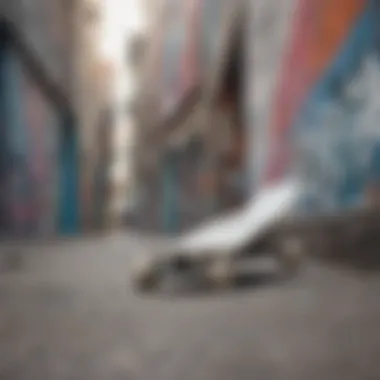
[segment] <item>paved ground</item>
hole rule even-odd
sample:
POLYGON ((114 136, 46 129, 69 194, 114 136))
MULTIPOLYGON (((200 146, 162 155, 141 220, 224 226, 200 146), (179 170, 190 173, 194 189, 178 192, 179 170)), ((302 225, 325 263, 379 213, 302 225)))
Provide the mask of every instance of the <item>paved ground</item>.
POLYGON ((296 279, 284 284, 266 283, 226 294, 152 298, 135 296, 128 285, 126 273, 130 256, 137 254, 141 246, 149 244, 145 239, 117 236, 111 238, 63 244, 54 248, 28 248, 19 269, 15 263, 0 275, 0 379, 53 380, 89 379, 200 380, 251 380, 280 379, 299 380, 380 379, 379 355, 380 351, 380 275, 357 274, 348 270, 328 268, 313 264, 296 279))

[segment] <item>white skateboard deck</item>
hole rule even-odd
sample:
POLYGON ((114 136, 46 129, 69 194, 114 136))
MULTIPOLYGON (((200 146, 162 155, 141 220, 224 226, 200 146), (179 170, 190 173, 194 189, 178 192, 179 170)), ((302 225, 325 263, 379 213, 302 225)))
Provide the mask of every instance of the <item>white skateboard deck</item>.
POLYGON ((177 242, 179 249, 191 255, 201 255, 205 252, 213 252, 223 254, 227 254, 233 251, 237 251, 261 236, 279 221, 286 218, 295 212, 298 200, 301 194, 302 187, 299 181, 294 179, 290 179, 274 186, 264 188, 257 193, 248 203, 244 208, 228 215, 222 216, 210 222, 203 224, 195 230, 180 237, 177 242))

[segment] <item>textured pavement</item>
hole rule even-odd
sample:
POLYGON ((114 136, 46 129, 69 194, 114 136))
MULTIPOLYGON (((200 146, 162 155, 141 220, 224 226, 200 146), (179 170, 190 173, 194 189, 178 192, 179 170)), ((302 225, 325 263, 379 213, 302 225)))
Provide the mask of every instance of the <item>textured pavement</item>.
POLYGON ((20 249, 22 260, 7 267, 0 273, 0 379, 47 380, 96 379, 193 380, 251 380, 280 379, 299 380, 380 379, 380 335, 380 276, 376 273, 357 273, 348 269, 326 267, 313 262, 295 279, 285 283, 261 283, 223 294, 202 294, 189 296, 141 297, 133 293, 128 283, 127 269, 130 257, 137 254, 142 248, 155 243, 145 238, 116 235, 112 237, 20 249))

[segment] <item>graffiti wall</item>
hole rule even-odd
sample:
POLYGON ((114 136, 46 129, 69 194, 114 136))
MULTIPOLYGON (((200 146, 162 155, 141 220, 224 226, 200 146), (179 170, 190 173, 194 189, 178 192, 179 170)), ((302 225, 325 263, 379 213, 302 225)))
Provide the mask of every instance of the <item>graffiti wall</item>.
POLYGON ((1 75, 2 91, 7 95, 2 97, 3 120, 1 125, 3 138, 3 143, 6 153, 4 160, 6 169, 2 176, 2 199, 6 219, 3 224, 3 232, 21 235, 53 233, 56 227, 56 195, 58 191, 57 175, 58 171, 57 163, 58 141, 58 122, 57 115, 49 101, 45 98, 37 85, 31 78, 19 58, 16 52, 9 48, 2 54, 1 75))
POLYGON ((7 216, 6 229, 23 233, 28 231, 29 218, 28 199, 28 188, 29 188, 27 168, 27 146, 25 125, 20 107, 20 88, 21 84, 20 71, 20 64, 15 55, 8 49, 3 53, 2 74, 3 78, 4 92, 8 95, 3 97, 4 107, 4 116, 3 129, 7 151, 7 168, 6 175, 4 179, 4 196, 7 216))
POLYGON ((378 186, 380 169, 380 127, 377 125, 380 113, 380 25, 378 21, 380 16, 380 3, 375 0, 300 0, 293 20, 293 29, 283 62, 280 78, 274 100, 269 127, 269 158, 265 166, 264 181, 271 181, 282 177, 293 171, 299 171, 305 178, 309 188, 309 195, 305 201, 308 207, 326 210, 333 210, 346 206, 354 206, 363 202, 368 188, 372 186, 378 186))
POLYGON ((30 217, 34 225, 34 233, 45 234, 52 233, 55 229, 55 225, 57 210, 57 202, 56 195, 58 191, 58 149, 59 121, 56 113, 52 105, 43 95, 36 84, 28 75, 24 68, 22 71, 22 99, 23 113, 25 116, 26 130, 28 142, 28 170, 30 178, 29 197, 31 212, 32 213, 30 217))

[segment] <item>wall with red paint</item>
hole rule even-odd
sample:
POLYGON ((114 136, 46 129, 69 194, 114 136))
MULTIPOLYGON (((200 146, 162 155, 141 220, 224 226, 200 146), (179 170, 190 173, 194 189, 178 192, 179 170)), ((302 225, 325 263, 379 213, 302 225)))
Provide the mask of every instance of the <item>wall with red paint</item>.
POLYGON ((307 196, 304 203, 308 209, 327 211, 339 210, 343 207, 356 207, 367 201, 366 196, 369 188, 380 188, 380 130, 378 126, 380 83, 380 52, 379 48, 380 28, 380 3, 375 0, 298 0, 291 22, 291 28, 280 59, 281 65, 276 72, 276 84, 271 97, 269 116, 265 122, 266 140, 259 139, 267 149, 265 160, 261 161, 261 172, 258 178, 259 185, 280 180, 294 172, 304 178, 307 186, 307 196))
POLYGON ((282 63, 282 58, 288 49, 287 45, 298 0, 249 0, 247 12, 248 25, 245 29, 246 36, 245 69, 244 73, 246 77, 245 84, 245 123, 247 130, 248 145, 252 148, 247 151, 248 180, 251 193, 256 192, 264 174, 269 154, 268 149, 268 127, 274 96, 279 78, 279 74, 282 63))

